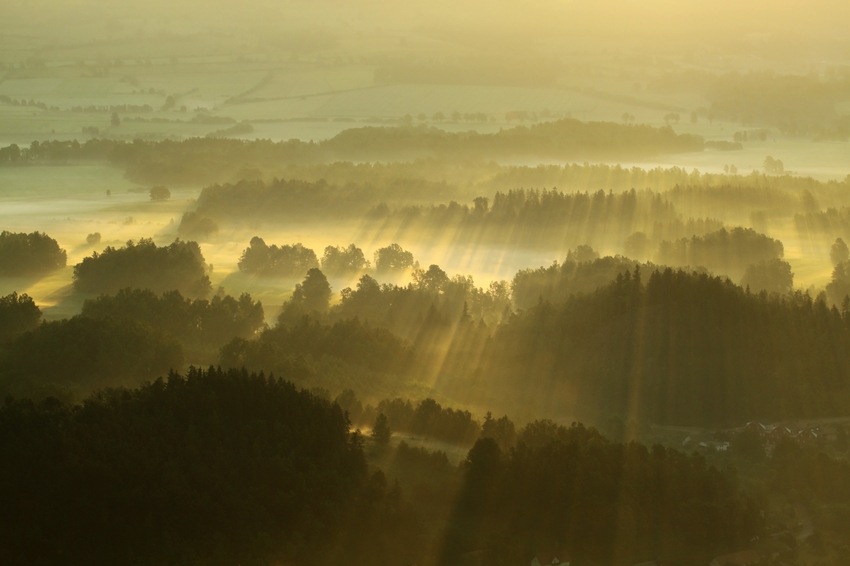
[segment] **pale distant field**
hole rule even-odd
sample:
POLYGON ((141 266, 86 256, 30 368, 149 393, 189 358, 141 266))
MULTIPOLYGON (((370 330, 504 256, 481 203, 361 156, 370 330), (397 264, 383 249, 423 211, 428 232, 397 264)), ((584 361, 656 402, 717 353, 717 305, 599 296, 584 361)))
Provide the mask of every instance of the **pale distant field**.
MULTIPOLYGON (((505 122, 505 112, 521 111, 590 120, 620 121, 624 112, 634 116, 634 122, 662 126, 671 108, 676 108, 681 120, 670 124, 679 133, 695 133, 709 140, 731 141, 735 132, 749 129, 738 124, 702 119, 690 124, 690 111, 708 102, 691 96, 670 96, 629 90, 630 79, 599 77, 581 80, 594 87, 533 88, 454 85, 374 85, 372 66, 356 64, 317 68, 298 62, 257 62, 249 64, 213 61, 166 63, 149 66, 126 65, 103 78, 82 76, 87 72, 73 67, 61 69, 61 77, 0 80, 0 93, 16 100, 31 100, 58 107, 59 111, 0 103, 0 144, 16 143, 27 146, 32 140, 63 139, 89 139, 81 130, 94 125, 106 136, 121 139, 154 139, 202 136, 228 126, 190 123, 196 108, 204 108, 209 115, 251 121, 254 131, 240 138, 325 140, 348 128, 376 124, 370 119, 395 120, 409 114, 417 122, 455 131, 475 130, 485 133, 519 124, 505 122), (118 127, 109 126, 109 112, 83 113, 67 111, 72 106, 111 106, 148 104, 156 110, 150 113, 121 113, 121 117, 164 118, 171 122, 124 122, 118 127), (487 123, 430 120, 438 111, 449 117, 452 112, 487 114, 487 123), (162 110, 166 94, 176 98, 174 109, 162 110)), ((765 157, 769 155, 784 162, 787 171, 820 179, 843 179, 850 171, 850 144, 843 142, 820 142, 770 135, 766 142, 748 141, 742 151, 715 151, 667 156, 650 162, 632 163, 641 166, 678 166, 708 172, 719 172, 727 165, 735 165, 742 174, 761 169, 765 157)))
MULTIPOLYGON (((695 133, 709 140, 732 140, 734 132, 753 128, 702 118, 692 125, 689 113, 710 103, 693 93, 659 94, 646 90, 651 79, 671 70, 697 68, 718 72, 775 69, 765 61, 739 55, 719 57, 714 54, 623 54, 569 45, 569 38, 547 39, 553 52, 563 53, 564 75, 548 87, 488 86, 446 84, 375 84, 375 69, 410 58, 414 61, 463 59, 477 50, 471 44, 423 31, 402 36, 377 29, 366 32, 347 30, 344 22, 326 38, 321 30, 309 37, 310 49, 291 50, 301 39, 273 33, 219 34, 200 27, 185 36, 187 23, 142 20, 97 25, 69 11, 75 30, 56 28, 50 43, 30 52, 36 28, 0 35, 0 62, 13 65, 0 73, 0 95, 59 108, 49 110, 0 102, 0 145, 28 145, 35 140, 87 140, 82 128, 97 127, 101 136, 119 139, 185 139, 227 128, 229 124, 200 124, 190 122, 198 113, 252 123, 253 132, 240 138, 324 140, 348 128, 389 123, 410 114, 414 122, 456 131, 493 132, 519 124, 505 121, 505 112, 524 111, 544 116, 620 122, 628 113, 636 124, 664 125, 667 113, 679 113, 679 121, 670 123, 677 133, 695 133), (70 112, 73 106, 146 105, 155 110, 147 113, 119 112, 120 116, 165 119, 169 122, 122 122, 119 127, 110 126, 110 112, 70 112), (485 113, 488 122, 450 121, 451 113, 485 113), (19 63, 32 54, 48 61, 43 69, 22 69, 19 63), (168 95, 175 100, 174 108, 162 109, 168 95), (79 32, 89 35, 92 41, 73 39, 79 32), (448 119, 431 119, 439 111, 448 119)), ((83 299, 71 293, 72 266, 91 252, 132 239, 152 236, 159 245, 173 241, 182 212, 191 208, 202 187, 175 188, 170 203, 150 203, 145 187, 124 180, 121 170, 98 164, 55 167, 0 167, 0 227, 11 231, 46 231, 67 250, 69 267, 41 280, 0 280, 0 293, 30 292, 50 319, 77 313, 83 299), (84 238, 93 231, 103 234, 101 245, 88 246, 84 238)), ((358 244, 370 258, 374 250, 397 239, 393 233, 377 238, 359 224, 344 225, 270 225, 226 230, 201 244, 207 262, 214 266, 211 279, 230 293, 250 292, 263 300, 270 321, 297 281, 264 280, 246 276, 237 270, 238 257, 255 234, 277 244, 301 242, 321 255, 325 245, 358 244)), ((850 172, 850 143, 822 143, 771 135, 766 142, 745 142, 743 151, 717 151, 665 156, 646 162, 622 163, 641 167, 674 166, 717 173, 734 164, 742 174, 760 170, 766 155, 784 161, 786 170, 823 180, 845 178, 850 172)), ((439 246, 410 239, 400 241, 425 267, 434 262, 451 273, 472 274, 478 285, 512 277, 518 269, 547 265, 564 258, 558 254, 454 242, 450 234, 439 246)), ((828 242, 801 241, 790 222, 768 224, 767 233, 782 240, 799 288, 822 288, 829 280, 828 242)), ((729 211, 723 217, 729 224, 747 224, 749 211, 729 211)), ((332 281, 335 292, 355 281, 332 281)), ((298 10, 287 5, 278 16, 298 10)), ((809 72, 792 66, 783 72, 809 72)), ((613 247, 600 253, 622 253, 613 247)))

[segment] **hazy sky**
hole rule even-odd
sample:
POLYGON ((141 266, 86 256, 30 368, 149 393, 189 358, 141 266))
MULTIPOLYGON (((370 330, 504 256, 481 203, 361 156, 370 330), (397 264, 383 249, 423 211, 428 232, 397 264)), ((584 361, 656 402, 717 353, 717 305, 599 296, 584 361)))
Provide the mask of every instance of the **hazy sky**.
POLYGON ((229 26, 251 22, 284 28, 294 25, 331 26, 365 26, 384 25, 414 28, 437 26, 506 30, 511 29, 531 34, 591 34, 599 39, 616 42, 625 38, 651 40, 670 38, 705 41, 739 39, 746 41, 766 40, 777 42, 806 39, 820 43, 846 43, 846 24, 850 19, 850 3, 845 0, 821 0, 810 2, 795 0, 713 0, 709 1, 655 0, 535 0, 494 2, 481 0, 399 2, 383 0, 274 0, 233 1, 222 0, 4 0, 7 29, 17 24, 47 22, 73 14, 93 19, 123 17, 160 19, 173 25, 185 22, 187 29, 202 25, 229 26))

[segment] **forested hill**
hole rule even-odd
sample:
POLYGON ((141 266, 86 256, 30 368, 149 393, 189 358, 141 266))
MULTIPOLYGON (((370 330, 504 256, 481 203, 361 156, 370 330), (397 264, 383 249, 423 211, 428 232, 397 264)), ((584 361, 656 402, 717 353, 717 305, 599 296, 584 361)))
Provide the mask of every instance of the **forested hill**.
POLYGON ((778 420, 812 416, 847 415, 850 391, 850 314, 827 308, 826 303, 799 292, 786 296, 749 293, 727 280, 708 275, 669 270, 653 272, 644 283, 638 271, 619 276, 616 281, 592 293, 555 304, 542 303, 515 316, 495 332, 481 356, 480 380, 502 391, 511 404, 537 407, 539 411, 602 415, 619 414, 649 422, 681 425, 739 426, 752 419, 778 420))
POLYGON ((671 128, 618 124, 611 122, 582 122, 571 118, 529 126, 520 126, 489 134, 473 132, 451 132, 422 126, 366 127, 345 130, 333 138, 317 143, 294 140, 284 141, 194 138, 178 142, 172 141, 148 142, 136 140, 131 143, 106 139, 77 142, 34 142, 30 147, 21 149, 16 144, 0 149, 0 165, 44 161, 49 162, 84 159, 106 159, 126 168, 129 178, 151 182, 211 182, 220 180, 222 171, 235 172, 242 168, 266 164, 331 162, 340 160, 401 159, 435 156, 481 160, 528 157, 580 160, 644 158, 662 154, 702 151, 705 143, 701 137, 688 134, 677 135, 671 128))
POLYGON ((0 474, 4 503, 0 508, 0 563, 11 565, 40 564, 296 564, 341 562, 368 565, 377 556, 391 563, 411 563, 420 552, 416 538, 405 531, 411 524, 389 500, 383 473, 370 479, 359 435, 350 434, 348 421, 339 407, 280 380, 234 371, 211 371, 192 371, 185 377, 174 375, 135 390, 107 390, 89 398, 83 406, 66 406, 51 398, 39 404, 8 399, 0 411, 0 474))

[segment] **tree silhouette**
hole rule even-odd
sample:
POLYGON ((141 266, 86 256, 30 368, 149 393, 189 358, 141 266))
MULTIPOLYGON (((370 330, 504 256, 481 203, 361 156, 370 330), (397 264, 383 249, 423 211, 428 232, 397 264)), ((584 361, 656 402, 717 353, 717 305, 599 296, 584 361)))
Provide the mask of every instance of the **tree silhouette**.
POLYGON ((59 246, 56 240, 43 233, 35 232, 29 234, 23 233, 14 233, 3 230, 0 234, 0 277, 4 276, 8 277, 25 276, 42 274, 65 267, 67 259, 66 251, 59 246))
POLYGON ((835 266, 850 259, 850 250, 842 238, 837 238, 831 247, 830 252, 830 258, 833 266, 835 266))
POLYGON ((171 192, 167 187, 163 186, 156 186, 150 189, 150 197, 151 201, 159 202, 168 200, 171 196, 171 192))
POLYGON ((374 255, 375 263, 375 267, 378 272, 396 271, 400 271, 414 267, 414 258, 412 253, 403 249, 399 244, 394 243, 386 247, 378 249, 374 255))
POLYGON ((391 432, 388 419, 386 415, 381 412, 376 418, 372 431, 370 436, 374 442, 380 446, 385 446, 389 444, 391 437, 391 432))
POLYGON ((0 343, 4 339, 10 336, 31 330, 37 327, 41 319, 42 313, 31 297, 26 294, 18 295, 15 291, 11 294, 0 298, 0 343))

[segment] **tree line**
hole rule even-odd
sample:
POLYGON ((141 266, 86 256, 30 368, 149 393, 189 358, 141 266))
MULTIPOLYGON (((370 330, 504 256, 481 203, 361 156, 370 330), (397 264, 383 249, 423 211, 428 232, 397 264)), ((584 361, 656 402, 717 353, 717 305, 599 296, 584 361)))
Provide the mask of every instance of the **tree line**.
MULTIPOLYGON (((352 243, 347 246, 326 246, 320 260, 314 250, 304 246, 300 243, 279 245, 268 245, 262 238, 254 236, 241 255, 238 264, 240 270, 250 274, 268 277, 300 277, 321 266, 322 276, 343 277, 360 274, 372 271, 372 263, 366 257, 362 249, 352 243)), ((403 272, 410 269, 418 269, 418 263, 414 259, 413 254, 395 243, 376 250, 373 255, 376 273, 403 272)))
POLYGON ((566 193, 556 190, 513 189, 506 192, 497 192, 491 201, 485 197, 476 197, 471 206, 452 201, 447 204, 425 206, 409 205, 392 210, 387 206, 376 206, 368 215, 369 226, 378 237, 391 234, 399 238, 415 238, 438 242, 450 237, 466 241, 530 247, 540 249, 567 249, 583 244, 598 246, 621 246, 634 233, 643 233, 648 245, 717 230, 724 226, 720 220, 705 218, 683 219, 674 206, 658 193, 649 190, 618 193, 599 191, 592 193, 566 193))
POLYGON ((608 122, 583 122, 570 118, 528 126, 520 126, 482 135, 474 131, 456 133, 423 126, 367 127, 348 129, 329 139, 317 143, 295 140, 276 142, 261 140, 244 142, 231 139, 198 138, 181 142, 165 141, 158 142, 94 140, 81 144, 77 142, 43 142, 21 149, 16 144, 0 150, 0 164, 77 159, 108 159, 127 168, 132 178, 144 169, 165 171, 172 178, 210 178, 209 173, 202 173, 204 167, 211 166, 213 171, 221 171, 223 166, 236 160, 247 162, 246 155, 252 155, 250 161, 303 163, 342 160, 360 160, 438 156, 442 157, 482 159, 529 156, 568 159, 638 158, 668 153, 703 151, 704 143, 701 137, 689 134, 677 134, 669 127, 656 128, 644 125, 625 125, 608 122))

